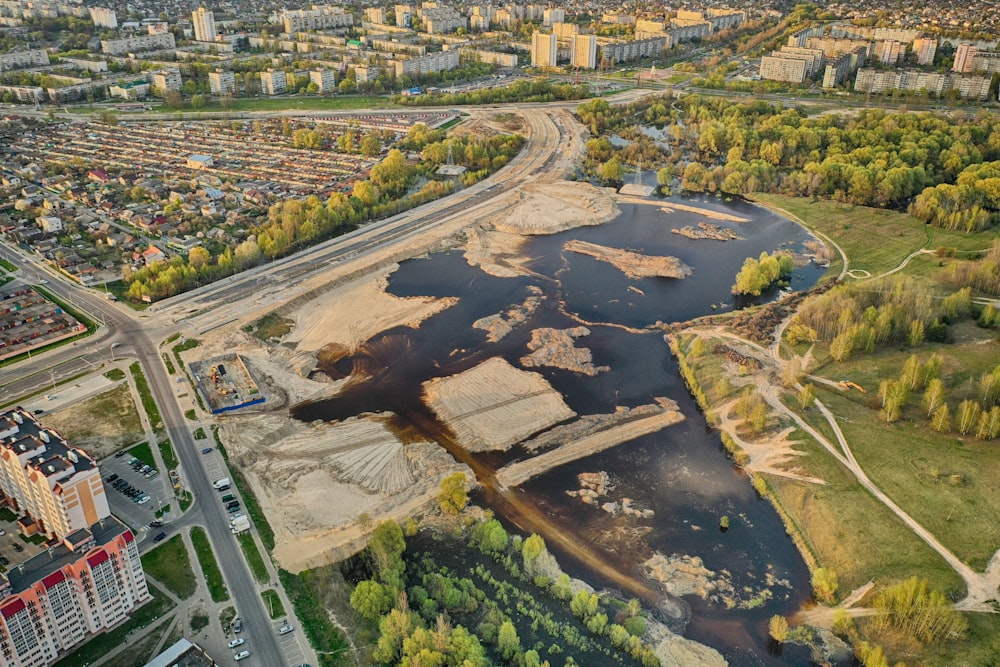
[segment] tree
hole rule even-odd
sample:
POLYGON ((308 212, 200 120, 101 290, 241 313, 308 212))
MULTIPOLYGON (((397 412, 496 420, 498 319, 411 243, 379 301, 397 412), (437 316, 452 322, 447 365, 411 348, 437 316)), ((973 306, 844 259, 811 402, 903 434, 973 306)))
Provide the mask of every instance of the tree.
POLYGON ((787 640, 789 628, 787 620, 782 615, 773 615, 769 622, 769 634, 772 639, 780 644, 785 642, 787 640))
POLYGON ((927 416, 929 417, 938 410, 944 401, 945 392, 943 382, 938 378, 933 378, 927 383, 927 387, 923 395, 922 402, 923 406, 927 411, 927 416))
POLYGON ((440 484, 440 491, 437 498, 440 507, 443 512, 447 514, 458 514, 466 507, 468 500, 468 495, 466 491, 466 478, 464 473, 460 472, 456 472, 444 478, 440 484))
POLYGON ((946 403, 942 403, 933 412, 931 424, 933 429, 937 432, 942 433, 951 429, 951 419, 948 405, 946 403))
POLYGON ((362 155, 366 157, 373 157, 378 155, 382 148, 381 141, 376 133, 371 132, 364 135, 360 142, 359 149, 362 155))
POLYGON ((515 627, 510 620, 506 620, 500 625, 497 638, 497 649, 500 656, 507 662, 512 662, 515 656, 522 651, 521 644, 515 627))
POLYGON ((959 433, 966 435, 972 430, 978 421, 981 410, 980 403, 968 399, 963 401, 959 405, 957 419, 959 420, 957 425, 959 433))
POLYGON ((370 621, 374 621, 382 617, 393 605, 393 594, 385 585, 373 580, 366 580, 359 583, 351 594, 350 604, 362 617, 370 621))
POLYGON ((624 169, 620 161, 617 158, 613 157, 598 167, 597 174, 598 178, 606 185, 620 184, 622 181, 624 173, 624 169))
POLYGON ((811 581, 814 595, 818 601, 822 602, 829 605, 834 603, 838 586, 837 575, 832 569, 824 568, 818 568, 812 574, 811 581))
POLYGON ((801 409, 805 410, 810 408, 815 401, 814 384, 809 383, 804 385, 800 391, 798 397, 798 401, 801 409))
POLYGON ((486 554, 496 554, 501 552, 507 548, 509 541, 509 535, 497 519, 492 519, 480 525, 478 535, 479 549, 486 554))
POLYGON ((196 94, 192 96, 190 103, 193 109, 200 109, 206 107, 206 99, 204 95, 196 94))

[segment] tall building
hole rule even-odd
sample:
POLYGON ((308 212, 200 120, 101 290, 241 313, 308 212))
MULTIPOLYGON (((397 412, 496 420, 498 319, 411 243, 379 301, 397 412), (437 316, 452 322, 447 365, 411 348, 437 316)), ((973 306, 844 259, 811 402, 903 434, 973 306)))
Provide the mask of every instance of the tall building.
POLYGON ((220 70, 217 70, 208 74, 211 94, 216 95, 235 95, 237 92, 235 76, 233 72, 220 70))
POLYGON ((318 69, 309 71, 310 82, 317 84, 319 93, 325 93, 336 92, 336 80, 334 70, 328 69, 318 69))
POLYGON ((595 35, 577 35, 572 38, 571 43, 571 65, 582 68, 589 69, 594 69, 596 66, 597 48, 597 40, 595 35))
POLYGON ((263 92, 268 95, 278 95, 286 92, 287 88, 287 74, 283 71, 275 71, 272 68, 260 73, 261 84, 263 92))
POLYGON ((87 527, 111 515, 97 463, 82 449, 70 447, 56 431, 41 426, 28 411, 17 408, 0 414, 0 503, 25 516, 20 521, 23 532, 64 536, 87 527))
POLYGON ((556 66, 557 54, 557 37, 553 34, 547 34, 537 31, 532 34, 531 65, 534 67, 552 67, 556 66))
POLYGON ((552 8, 548 8, 543 10, 543 25, 547 27, 551 26, 555 23, 561 23, 565 21, 565 11, 561 9, 552 8))
POLYGON ((97 7, 88 8, 90 17, 95 27, 99 27, 111 29, 116 29, 118 26, 117 18, 114 10, 97 7))
POLYGON ((170 91, 180 91, 182 87, 182 78, 179 69, 165 68, 167 69, 160 70, 153 72, 151 82, 154 88, 158 89, 161 94, 170 91))
POLYGON ((214 13, 203 6, 192 12, 192 21, 194 32, 195 40, 200 41, 215 42, 217 33, 215 22, 214 13))
POLYGON ((74 531, 64 536, 61 542, 0 575, 0 649, 5 667, 38 667, 51 665, 66 651, 94 635, 118 625, 138 606, 150 598, 135 537, 130 530, 113 517, 108 517, 87 528, 74 531))
POLYGON ((972 72, 974 68, 973 60, 977 53, 977 46, 963 43, 958 46, 956 50, 952 71, 959 73, 965 73, 972 72))
POLYGON ((919 38, 915 40, 912 45, 913 52, 916 54, 918 65, 929 65, 933 64, 938 42, 937 38, 930 37, 928 38, 919 38))
POLYGON ((342 7, 313 5, 313 9, 307 10, 284 10, 280 16, 284 27, 284 32, 291 35, 295 33, 349 26, 353 25, 353 14, 346 12, 342 7))

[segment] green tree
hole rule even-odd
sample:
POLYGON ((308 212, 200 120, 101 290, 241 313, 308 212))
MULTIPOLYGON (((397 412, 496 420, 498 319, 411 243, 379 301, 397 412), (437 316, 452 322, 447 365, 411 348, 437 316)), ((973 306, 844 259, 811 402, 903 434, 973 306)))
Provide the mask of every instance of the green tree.
POLYGON ((939 378, 933 378, 928 382, 922 398, 922 406, 926 409, 928 418, 935 413, 944 402, 945 398, 945 391, 943 383, 939 378))
POLYGON ((951 421, 949 408, 946 403, 942 403, 934 410, 931 421, 931 426, 935 431, 940 433, 947 432, 951 427, 951 421))
POLYGON ((506 662, 510 663, 521 651, 521 644, 515 627, 510 620, 506 620, 500 626, 497 639, 497 649, 499 654, 506 662))
POLYGON ((624 167, 617 158, 613 157, 598 167, 597 174, 598 178, 606 185, 612 185, 621 183, 624 175, 624 167))
POLYGON ((769 622, 769 635, 775 642, 784 643, 788 637, 789 628, 787 620, 782 615, 773 615, 769 622))
POLYGON ((810 408, 815 401, 814 384, 809 383, 804 385, 800 391, 798 397, 798 401, 801 409, 805 410, 810 408))
POLYGON ((838 586, 837 575, 832 569, 824 568, 818 568, 812 573, 811 581, 814 595, 818 601, 830 605, 835 602, 838 586))
POLYGON ((350 604, 362 617, 370 621, 374 621, 382 617, 392 607, 393 599, 391 591, 385 586, 374 580, 364 580, 357 585, 351 595, 350 604))
POLYGON ((460 472, 456 472, 444 478, 440 484, 440 491, 437 498, 441 510, 447 514, 458 514, 465 508, 468 502, 468 495, 466 491, 466 478, 464 473, 460 472))

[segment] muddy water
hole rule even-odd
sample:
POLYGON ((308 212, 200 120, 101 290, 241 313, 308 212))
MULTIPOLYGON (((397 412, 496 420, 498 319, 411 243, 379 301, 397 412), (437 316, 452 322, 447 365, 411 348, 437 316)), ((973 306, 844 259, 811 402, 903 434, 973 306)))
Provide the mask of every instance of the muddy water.
MULTIPOLYGON (((737 305, 728 291, 744 258, 780 248, 799 250, 808 237, 800 228, 763 210, 742 203, 726 204, 713 200, 702 205, 751 219, 749 223, 712 222, 744 235, 743 241, 690 240, 671 233, 669 228, 695 224, 703 218, 683 211, 665 217, 655 207, 624 205, 621 217, 606 225, 530 240, 524 254, 532 258, 530 268, 546 278, 499 279, 468 266, 458 251, 407 261, 392 277, 388 291, 401 296, 459 296, 457 305, 427 320, 419 330, 401 328, 376 336, 353 358, 334 353, 328 361, 331 376, 362 369, 373 379, 351 386, 338 398, 296 406, 292 415, 302 419, 342 419, 362 412, 390 410, 399 415, 398 429, 434 439, 472 467, 484 488, 478 499, 521 531, 541 533, 569 572, 655 604, 661 597, 657 586, 644 579, 640 563, 654 553, 699 556, 733 593, 726 602, 685 597, 693 612, 684 635, 718 648, 734 664, 808 664, 803 650, 793 648, 777 656, 768 647, 766 624, 770 615, 792 613, 808 596, 808 572, 770 505, 757 499, 747 480, 733 466, 687 394, 660 333, 634 333, 657 322, 675 322, 737 305), (503 454, 467 455, 420 401, 420 384, 428 378, 458 373, 497 355, 517 365, 534 328, 575 326, 584 321, 593 333, 576 344, 592 349, 595 364, 611 366, 612 371, 591 378, 556 369, 538 369, 578 414, 611 412, 616 405, 637 406, 663 395, 677 400, 688 420, 665 430, 549 472, 518 489, 502 491, 495 486, 494 469, 526 454, 517 448, 503 454), (653 255, 674 255, 695 269, 687 280, 652 279, 630 280, 612 266, 560 249, 571 238, 653 255), (564 493, 578 487, 577 473, 607 471, 614 487, 607 500, 631 498, 637 508, 654 511, 652 519, 615 518, 564 493), (531 285, 543 290, 543 304, 526 323, 498 343, 488 343, 471 322, 524 301, 531 285), (719 531, 719 518, 730 516, 730 530, 719 531)), ((796 270, 793 288, 809 288, 822 272, 811 265, 796 270)))

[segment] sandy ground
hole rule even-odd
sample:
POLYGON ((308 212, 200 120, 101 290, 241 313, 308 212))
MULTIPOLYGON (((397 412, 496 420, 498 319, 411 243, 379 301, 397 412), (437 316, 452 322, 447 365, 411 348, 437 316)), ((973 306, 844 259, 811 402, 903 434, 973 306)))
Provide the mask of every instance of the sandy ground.
POLYGON ((617 195, 616 198, 618 202, 642 205, 649 205, 658 206, 662 212, 668 215, 674 213, 678 210, 698 214, 710 219, 723 221, 736 222, 749 222, 749 219, 713 210, 708 208, 690 205, 671 201, 666 204, 658 200, 648 199, 626 195, 617 195))
POLYGON ((518 442, 557 423, 576 415, 541 375, 516 369, 503 359, 496 357, 458 375, 435 379, 424 383, 425 402, 453 432, 460 443, 470 451, 476 452, 507 449, 518 442))
POLYGON ((693 269, 675 257, 666 256, 662 257, 654 256, 648 256, 633 252, 616 248, 612 248, 588 242, 576 240, 570 240, 564 244, 564 250, 589 256, 616 267, 627 276, 634 279, 650 277, 661 277, 681 279, 691 276, 693 269))
POLYGON ((668 399, 657 399, 663 409, 659 413, 619 424, 576 440, 569 441, 556 449, 544 453, 527 460, 514 463, 504 467, 497 474, 497 481, 505 486, 516 486, 553 468, 660 430, 683 420, 684 416, 677 408, 677 404, 668 399))
POLYGON ((385 292, 389 277, 398 267, 397 263, 355 281, 335 288, 317 297, 308 307, 300 308, 294 315, 295 325, 283 342, 293 344, 304 350, 317 350, 332 342, 339 343, 353 350, 373 335, 399 325, 418 327, 422 321, 456 303, 458 299, 423 297, 400 298, 385 292))

